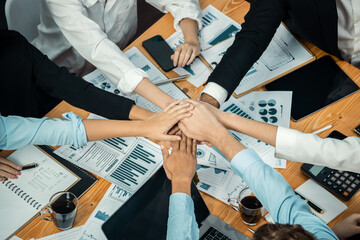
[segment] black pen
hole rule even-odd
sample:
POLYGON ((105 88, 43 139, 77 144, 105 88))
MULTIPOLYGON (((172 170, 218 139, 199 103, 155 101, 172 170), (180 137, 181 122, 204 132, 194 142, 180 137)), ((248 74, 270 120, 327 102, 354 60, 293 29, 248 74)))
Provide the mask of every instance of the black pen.
POLYGON ((304 201, 305 199, 305 203, 306 201, 310 207, 320 214, 323 214, 324 212, 322 209, 307 199, 295 191, 295 195, 296 194, 302 198, 304 201))
POLYGON ((38 164, 34 163, 33 163, 31 164, 30 164, 22 166, 22 170, 21 171, 30 169, 38 167, 38 164))

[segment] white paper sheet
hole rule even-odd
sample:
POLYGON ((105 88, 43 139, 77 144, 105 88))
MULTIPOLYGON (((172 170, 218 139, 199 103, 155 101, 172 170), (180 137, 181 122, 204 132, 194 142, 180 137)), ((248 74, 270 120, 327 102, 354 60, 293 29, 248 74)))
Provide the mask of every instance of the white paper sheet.
POLYGON ((197 185, 198 189, 222 201, 228 205, 228 198, 237 198, 241 190, 246 187, 246 183, 242 179, 241 177, 236 174, 233 170, 229 169, 222 169, 204 166, 202 165, 197 165, 197 173, 200 181, 197 185))
POLYGON ((268 91, 256 92, 254 91, 234 101, 242 103, 245 107, 245 111, 250 113, 253 118, 258 121, 264 122, 275 125, 290 128, 290 121, 292 98, 292 91, 268 91))
MULTIPOLYGON (((265 163, 274 168, 286 168, 286 160, 275 158, 274 154, 275 152, 275 148, 261 141, 251 137, 244 134, 233 131, 230 131, 235 138, 242 143, 245 147, 254 149, 254 150, 261 158, 265 163)), ((248 111, 246 111, 247 107, 242 104, 239 99, 232 97, 219 108, 226 112, 230 112, 249 119, 254 119, 253 114, 248 111)))
POLYGON ((83 226, 78 226, 80 227, 76 227, 69 230, 59 232, 55 234, 50 235, 42 238, 36 239, 39 240, 74 240, 79 239, 80 235, 82 232, 83 226))
POLYGON ((223 154, 215 150, 215 148, 211 148, 205 145, 198 145, 197 148, 197 163, 201 165, 212 167, 214 167, 224 169, 230 169, 230 164, 223 154))
POLYGON ((83 240, 103 240, 107 239, 102 230, 101 225, 122 206, 132 195, 116 185, 112 184, 109 188, 100 202, 89 218, 84 226, 78 239, 83 240))

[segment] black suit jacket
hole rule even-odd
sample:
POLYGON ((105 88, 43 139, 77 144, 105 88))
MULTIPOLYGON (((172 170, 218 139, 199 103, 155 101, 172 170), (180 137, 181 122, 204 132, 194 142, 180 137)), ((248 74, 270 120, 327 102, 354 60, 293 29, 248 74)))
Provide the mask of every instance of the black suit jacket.
POLYGON ((70 74, 65 67, 59 67, 28 42, 25 38, 15 31, 0 31, 0 113, 5 116, 10 115, 17 115, 25 117, 42 117, 62 100, 66 101, 72 105, 103 116, 112 119, 128 119, 130 111, 133 105, 133 101, 102 90, 80 78, 70 74))
POLYGON ((267 47, 281 22, 283 21, 292 32, 304 38, 329 53, 341 58, 338 48, 337 41, 337 24, 338 20, 335 0, 255 0, 251 5, 250 10, 245 17, 245 21, 242 25, 242 30, 236 34, 234 43, 227 51, 223 58, 209 78, 207 82, 214 82, 225 88, 228 92, 228 98, 233 92, 252 65, 258 60, 267 47))

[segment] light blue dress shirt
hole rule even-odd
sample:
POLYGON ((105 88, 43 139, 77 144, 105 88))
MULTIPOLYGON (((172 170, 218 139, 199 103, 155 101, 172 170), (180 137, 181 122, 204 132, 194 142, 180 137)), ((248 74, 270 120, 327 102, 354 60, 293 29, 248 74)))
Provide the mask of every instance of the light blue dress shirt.
POLYGON ((42 119, 34 118, 25 118, 17 116, 10 116, 6 117, 0 116, 0 149, 5 150, 10 150, 17 149, 30 144, 41 145, 51 145, 55 146, 60 145, 73 145, 77 148, 82 146, 87 143, 86 131, 81 118, 74 113, 70 112, 62 115, 68 120, 41 118, 42 119))
MULTIPOLYGON (((246 149, 238 153, 231 162, 231 167, 247 184, 256 196, 270 213, 275 222, 283 224, 300 224, 306 230, 311 233, 319 240, 327 240, 338 239, 329 227, 318 217, 313 215, 307 203, 295 194, 293 190, 280 173, 264 163, 254 150, 250 149, 246 149)), ((170 198, 170 200, 167 239, 199 239, 199 232, 195 219, 193 203, 192 199, 187 194, 181 193, 173 193, 170 198)))

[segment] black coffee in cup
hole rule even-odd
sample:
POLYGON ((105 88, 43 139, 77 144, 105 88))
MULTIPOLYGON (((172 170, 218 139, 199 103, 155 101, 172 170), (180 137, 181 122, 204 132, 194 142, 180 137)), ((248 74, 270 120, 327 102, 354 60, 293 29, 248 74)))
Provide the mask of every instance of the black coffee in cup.
POLYGON ((240 212, 242 220, 246 223, 250 225, 254 225, 259 222, 262 216, 261 211, 262 205, 258 199, 254 196, 247 196, 240 200, 240 212))
POLYGON ((72 227, 77 211, 76 210, 76 206, 74 202, 70 200, 61 197, 55 201, 51 204, 52 213, 51 215, 54 223, 58 228, 62 230, 69 229, 72 227))

